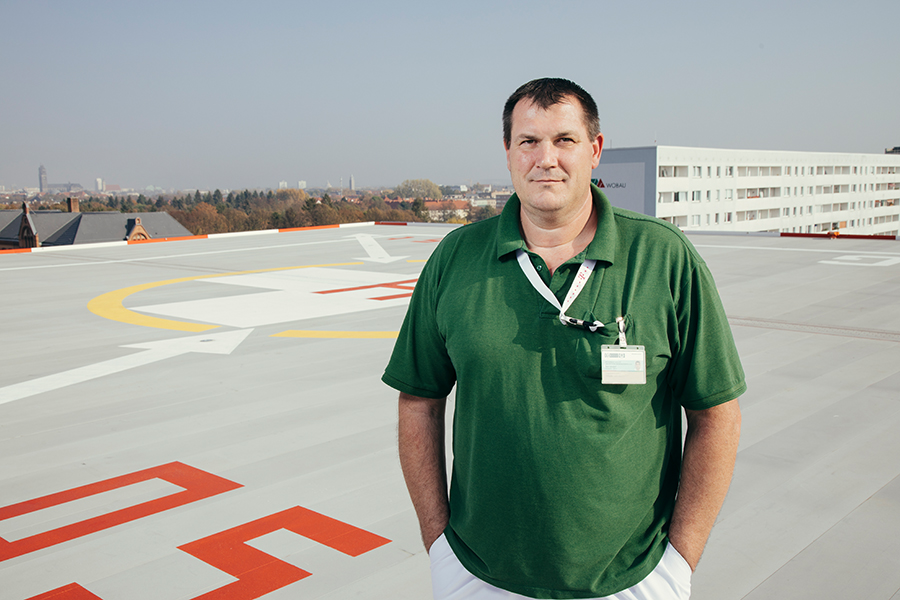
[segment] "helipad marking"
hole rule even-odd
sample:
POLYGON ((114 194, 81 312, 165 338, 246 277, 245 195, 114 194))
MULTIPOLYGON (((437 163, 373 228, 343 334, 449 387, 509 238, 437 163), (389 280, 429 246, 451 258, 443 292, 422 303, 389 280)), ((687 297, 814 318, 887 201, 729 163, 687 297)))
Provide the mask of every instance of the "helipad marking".
POLYGON ((135 312, 124 307, 123 302, 126 298, 138 292, 167 285, 197 280, 239 275, 319 267, 326 267, 360 265, 365 263, 359 262, 349 262, 318 265, 307 265, 253 270, 186 277, 132 286, 108 292, 94 298, 88 302, 87 307, 92 313, 104 318, 129 324, 162 329, 201 333, 219 326, 211 325, 155 317, 135 312))
MULTIPOLYGON (((300 506, 295 506, 182 545, 178 549, 231 576, 237 580, 196 597, 192 600, 252 600, 312 575, 312 573, 251 546, 248 542, 282 529, 307 538, 351 557, 356 557, 392 542, 386 538, 300 506)), ((178 462, 174 462, 2 508, 12 516, 58 505, 155 478, 163 479, 184 489, 178 493, 34 536, 0 546, 0 560, 16 557, 102 530, 242 487, 242 485, 178 462)), ((100 600, 100 597, 74 582, 33 597, 28 600, 100 600)))
POLYGON ((398 290, 403 290, 403 293, 377 297, 371 299, 380 301, 411 297, 414 289, 417 278, 407 280, 352 287, 348 288, 327 290, 322 290, 315 293, 321 294, 328 294, 355 291, 370 289, 383 288, 398 290))
POLYGON ((156 478, 166 481, 180 487, 183 491, 81 521, 11 542, 0 538, 0 562, 139 519, 188 504, 242 487, 242 485, 179 462, 170 463, 93 483, 0 508, 0 520, 4 520, 102 493, 156 478))
POLYGON ((887 257, 855 254, 853 255, 845 255, 837 257, 833 260, 824 260, 818 262, 821 264, 838 265, 842 265, 862 267, 886 267, 900 264, 900 257, 887 257))
POLYGON ((365 260, 384 264, 404 259, 407 256, 392 256, 377 242, 373 236, 366 234, 356 234, 352 237, 358 241, 366 252, 368 256, 365 260))
POLYGON ((327 331, 305 330, 288 330, 277 334, 274 334, 270 337, 302 338, 345 339, 388 339, 397 338, 399 332, 395 331, 327 331))
POLYGON ((300 535, 352 557, 356 557, 389 543, 391 540, 300 506, 296 506, 181 546, 179 549, 235 577, 236 581, 197 597, 193 600, 252 600, 307 577, 312 573, 250 546, 246 542, 281 529, 300 535))
POLYGON ((0 405, 96 379, 178 356, 188 353, 195 353, 228 355, 248 336, 252 329, 246 329, 157 341, 125 345, 122 347, 144 349, 144 352, 127 355, 14 384, 0 388, 0 405))
POLYGON ((280 325, 284 328, 301 328, 290 324, 301 321, 313 321, 318 323, 309 327, 325 329, 332 326, 319 324, 321 319, 345 316, 349 314, 394 307, 406 307, 413 287, 390 287, 393 283, 408 281, 412 275, 355 269, 322 267, 275 273, 256 273, 209 279, 189 284, 195 286, 225 285, 239 287, 242 293, 210 296, 202 298, 131 307, 133 311, 186 321, 202 322, 229 327, 246 328, 280 325), (386 285, 392 292, 402 291, 396 298, 384 298, 386 285))

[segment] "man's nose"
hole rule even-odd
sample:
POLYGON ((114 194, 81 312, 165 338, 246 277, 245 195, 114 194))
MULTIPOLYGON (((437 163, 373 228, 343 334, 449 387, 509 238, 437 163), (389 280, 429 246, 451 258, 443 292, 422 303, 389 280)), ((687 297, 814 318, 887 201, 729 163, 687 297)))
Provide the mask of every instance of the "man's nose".
POLYGON ((549 143, 540 143, 538 149, 538 154, 536 162, 537 166, 543 169, 549 169, 555 167, 557 162, 557 151, 553 144, 549 143))

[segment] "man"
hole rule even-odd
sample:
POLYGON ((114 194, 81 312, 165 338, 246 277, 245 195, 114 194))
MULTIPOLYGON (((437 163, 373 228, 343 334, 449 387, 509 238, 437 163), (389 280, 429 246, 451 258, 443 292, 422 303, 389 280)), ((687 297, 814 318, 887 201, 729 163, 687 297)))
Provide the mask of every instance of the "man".
POLYGON ((399 438, 401 464, 431 560, 435 598, 688 598, 691 578, 730 482, 739 434, 738 396, 747 388, 728 325, 707 266, 681 233, 662 221, 613 207, 589 179, 600 158, 603 143, 595 101, 578 85, 562 79, 541 79, 524 84, 506 102, 503 119, 507 161, 515 191, 500 216, 455 230, 442 241, 423 270, 383 381, 400 391, 399 438), (448 500, 444 451, 444 414, 447 395, 456 384, 452 470, 448 500), (687 413, 688 427, 682 459, 681 408, 687 413))

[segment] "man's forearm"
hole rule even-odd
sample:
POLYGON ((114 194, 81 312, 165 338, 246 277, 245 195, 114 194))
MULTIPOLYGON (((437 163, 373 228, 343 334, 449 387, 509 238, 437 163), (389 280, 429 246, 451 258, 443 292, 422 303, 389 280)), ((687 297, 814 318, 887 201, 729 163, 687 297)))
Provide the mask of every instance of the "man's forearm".
POLYGON ((443 531, 449 519, 444 432, 446 399, 429 399, 401 393, 399 401, 398 437, 400 462, 408 490, 419 520, 423 541, 427 551, 443 531))
POLYGON ((705 545, 728 490, 732 477, 740 433, 740 410, 736 399, 724 404, 701 411, 687 411, 688 426, 683 455, 681 479, 673 516, 669 531, 670 542, 688 562, 692 569, 696 568, 705 545))

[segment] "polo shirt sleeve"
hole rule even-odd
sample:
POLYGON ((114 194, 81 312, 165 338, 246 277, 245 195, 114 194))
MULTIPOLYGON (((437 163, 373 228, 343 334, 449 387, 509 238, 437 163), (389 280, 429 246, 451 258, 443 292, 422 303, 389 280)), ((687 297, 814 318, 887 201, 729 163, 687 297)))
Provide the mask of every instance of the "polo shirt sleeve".
POLYGON ((675 396, 685 408, 692 410, 706 409, 737 398, 746 390, 745 378, 729 324, 712 276, 705 262, 699 258, 687 272, 676 301, 678 343, 669 374, 669 381, 675 396))
POLYGON ((456 373, 447 351, 444 336, 438 325, 437 308, 440 294, 439 286, 442 273, 440 246, 428 261, 417 282, 403 323, 382 380, 386 384, 404 393, 427 398, 443 398, 449 394, 456 380, 456 373))

